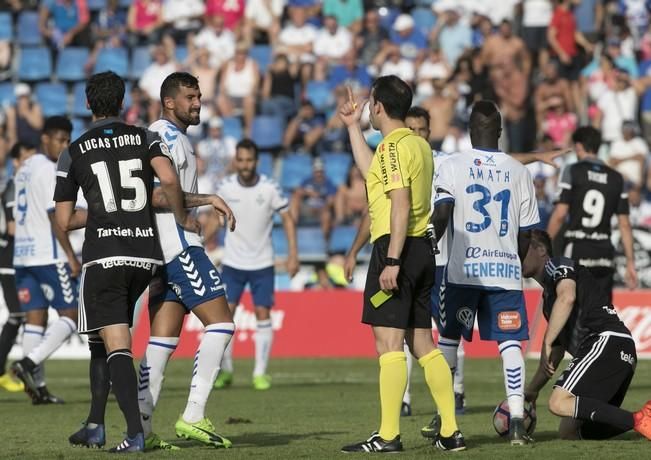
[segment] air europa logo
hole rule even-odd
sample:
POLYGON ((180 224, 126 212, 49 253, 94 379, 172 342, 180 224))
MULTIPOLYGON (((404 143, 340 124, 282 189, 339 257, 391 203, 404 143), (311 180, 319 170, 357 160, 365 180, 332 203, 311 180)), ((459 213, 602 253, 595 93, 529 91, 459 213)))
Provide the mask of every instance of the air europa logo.
POLYGON ((479 167, 480 165, 481 167, 482 163, 481 159, 477 158, 475 158, 473 164, 474 162, 474 165, 479 167))

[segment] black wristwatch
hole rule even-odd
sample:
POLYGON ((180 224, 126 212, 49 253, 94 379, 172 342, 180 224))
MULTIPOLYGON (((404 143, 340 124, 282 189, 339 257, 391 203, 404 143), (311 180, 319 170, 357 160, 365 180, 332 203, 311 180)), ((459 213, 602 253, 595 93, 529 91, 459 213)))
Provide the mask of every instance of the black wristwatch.
POLYGON ((397 258, 386 257, 385 260, 385 264, 388 266, 400 266, 401 264, 401 260, 397 258))

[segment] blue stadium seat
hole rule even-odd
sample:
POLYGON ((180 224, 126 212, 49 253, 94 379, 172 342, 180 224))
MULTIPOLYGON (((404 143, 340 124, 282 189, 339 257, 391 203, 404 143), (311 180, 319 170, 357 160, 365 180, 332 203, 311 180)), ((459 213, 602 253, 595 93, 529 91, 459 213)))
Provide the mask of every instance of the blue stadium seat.
POLYGON ((40 83, 35 86, 35 93, 36 99, 42 107, 43 115, 46 117, 57 115, 63 115, 67 113, 68 103, 68 99, 66 87, 63 83, 40 83))
POLYGON ((126 48, 104 48, 99 52, 95 66, 94 72, 96 73, 111 70, 121 77, 124 78, 128 77, 128 54, 126 48))
POLYGON ((90 11, 98 11, 103 9, 106 8, 107 4, 107 0, 87 0, 87 5, 90 11))
POLYGON ((188 57, 189 52, 187 47, 185 46, 176 46, 175 49, 175 58, 178 63, 183 63, 188 57))
POLYGON ((145 70, 151 63, 152 59, 149 47, 145 46, 140 46, 142 47, 137 47, 132 50, 130 72, 129 74, 132 79, 136 80, 140 78, 145 70))
POLYGON ((79 82, 74 85, 73 92, 73 104, 71 113, 75 117, 90 117, 92 112, 86 107, 85 82, 79 82))
POLYGON ((436 23, 436 17, 431 8, 423 7, 413 9, 411 13, 415 23, 415 27, 418 29, 427 37, 436 23))
POLYGON ((71 122, 73 126, 73 130, 71 134, 71 141, 74 141, 84 133, 86 129, 86 123, 83 119, 77 118, 73 118, 72 117, 71 122))
POLYGON ((331 254, 342 253, 346 253, 351 247, 357 232, 357 227, 350 225, 338 226, 334 228, 331 234, 330 239, 329 251, 331 254))
POLYGON ((287 241, 282 228, 276 227, 272 229, 272 244, 275 256, 283 258, 288 256, 288 246, 287 241))
POLYGON ((254 59, 257 63, 259 67, 261 73, 264 73, 272 60, 272 50, 270 46, 266 45, 254 45, 249 50, 249 56, 254 59))
POLYGON ((59 54, 56 65, 56 73, 59 80, 70 82, 80 81, 86 79, 86 74, 84 70, 84 66, 88 60, 89 52, 87 48, 79 47, 69 47, 63 49, 59 54))
POLYGON ((238 117, 226 117, 222 119, 223 123, 222 131, 224 136, 229 136, 234 138, 238 141, 242 140, 243 134, 242 120, 238 117))
POLYGON ((400 13, 400 10, 396 8, 382 8, 379 10, 380 20, 380 24, 387 30, 392 30, 393 23, 400 13))
POLYGON ((123 8, 127 8, 130 7, 133 2, 133 0, 119 0, 119 6, 123 8))
POLYGON ((0 40, 11 40, 13 37, 13 22, 11 13, 6 12, 2 12, 0 15, 0 40))
POLYGON ((52 72, 52 63, 50 51, 47 47, 25 47, 20 50, 18 73, 18 78, 23 81, 36 81, 50 79, 52 72))
POLYGON ((334 105, 333 93, 328 82, 324 81, 311 81, 307 83, 306 90, 306 96, 318 112, 324 112, 334 105))
POLYGON ((264 150, 277 148, 282 145, 283 135, 285 128, 285 120, 280 116, 270 116, 262 115, 254 118, 252 126, 252 140, 257 144, 260 149, 264 150))
POLYGON ((334 185, 338 187, 346 182, 350 168, 352 164, 352 155, 349 153, 336 152, 334 153, 325 153, 321 155, 324 165, 325 173, 326 175, 334 185))
POLYGON ((264 152, 259 154, 258 162, 257 167, 257 171, 261 174, 263 174, 273 179, 274 174, 273 157, 271 153, 264 152))
POLYGON ((300 260, 313 261, 324 260, 326 255, 327 247, 322 231, 319 227, 297 227, 297 240, 298 252, 300 260))
POLYGON ((282 188, 288 191, 297 188, 305 179, 309 178, 312 172, 312 160, 309 155, 301 153, 287 154, 282 162, 280 184, 282 188))
POLYGON ((42 42, 39 26, 39 15, 37 11, 31 11, 27 10, 20 13, 16 27, 18 44, 22 46, 31 46, 40 45, 42 42))
POLYGON ((15 104, 15 95, 14 84, 10 82, 4 82, 0 84, 0 106, 4 107, 15 104))

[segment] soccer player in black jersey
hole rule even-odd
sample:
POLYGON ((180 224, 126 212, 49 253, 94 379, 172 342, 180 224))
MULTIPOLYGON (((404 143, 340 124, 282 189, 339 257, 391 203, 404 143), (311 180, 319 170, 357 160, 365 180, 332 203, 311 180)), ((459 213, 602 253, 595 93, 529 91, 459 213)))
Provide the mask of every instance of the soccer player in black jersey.
POLYGON ((626 283, 632 289, 638 284, 634 261, 632 230, 628 216, 629 212, 628 197, 624 189, 624 181, 622 175, 606 165, 597 156, 601 143, 601 133, 593 127, 581 127, 574 132, 573 141, 579 162, 565 168, 559 181, 560 195, 548 225, 549 236, 553 239, 558 235, 565 220, 569 216, 569 224, 564 234, 565 244, 564 254, 590 270, 599 283, 605 285, 612 299, 614 267, 614 249, 611 242, 611 220, 613 215, 617 215, 618 225, 627 262, 626 271, 626 283))
POLYGON ((162 253, 158 242, 151 203, 154 173, 157 177, 178 225, 196 230, 198 223, 186 214, 178 177, 169 158, 169 152, 158 136, 148 130, 128 125, 118 119, 125 91, 124 82, 111 71, 91 76, 86 85, 87 102, 93 114, 93 122, 86 133, 72 143, 59 159, 55 195, 57 223, 66 230, 86 227, 82 261, 78 332, 88 334, 91 353, 91 410, 84 427, 70 438, 72 444, 101 447, 105 442, 103 419, 110 380, 113 391, 127 422, 127 436, 112 452, 135 452, 144 450, 144 438, 138 410, 137 381, 132 359, 130 327, 133 321, 135 303, 150 282, 155 266, 162 264, 162 253), (88 214, 73 210, 80 186, 88 203, 88 214))
POLYGON ((523 275, 535 279, 543 288, 543 313, 548 322, 544 337, 539 367, 525 391, 526 400, 535 403, 539 392, 554 374, 566 351, 574 357, 555 384, 549 400, 549 409, 554 415, 567 418, 561 423, 560 436, 566 439, 605 439, 633 429, 651 440, 651 400, 640 411, 633 413, 620 408, 634 374, 637 359, 635 345, 628 329, 618 317, 607 290, 597 282, 590 270, 565 257, 553 257, 550 237, 545 231, 533 230, 529 249, 523 264, 523 275))
MULTIPOLYGON (((13 210, 15 199, 15 188, 11 179, 1 196, 0 217, 0 284, 2 288, 4 300, 9 312, 9 316, 0 333, 0 387, 10 392, 24 391, 24 385, 12 378, 10 374, 6 372, 6 359, 14 343, 20 327, 24 321, 25 314, 21 310, 16 287, 15 276, 15 270, 13 265, 14 233, 13 210)), ((20 163, 37 151, 34 147, 17 142, 10 151, 9 155, 15 163, 20 163)), ((36 398, 34 401, 48 403, 49 399, 36 398)))

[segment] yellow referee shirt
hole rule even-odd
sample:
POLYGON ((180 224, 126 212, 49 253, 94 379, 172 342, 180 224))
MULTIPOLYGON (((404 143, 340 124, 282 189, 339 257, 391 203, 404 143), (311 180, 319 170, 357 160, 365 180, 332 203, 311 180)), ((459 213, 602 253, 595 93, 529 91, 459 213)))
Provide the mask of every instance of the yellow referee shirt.
POLYGON ((433 176, 433 158, 431 149, 426 140, 416 135, 408 128, 399 128, 388 134, 378 146, 367 175, 366 184, 371 222, 371 242, 382 236, 390 233, 391 201, 388 194, 391 190, 402 188, 411 188, 411 204, 407 236, 424 236, 430 215, 432 182, 433 176))

